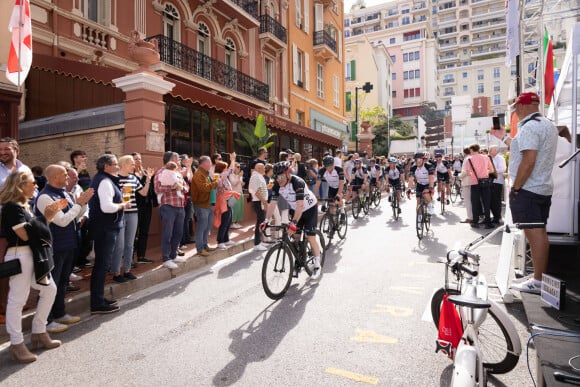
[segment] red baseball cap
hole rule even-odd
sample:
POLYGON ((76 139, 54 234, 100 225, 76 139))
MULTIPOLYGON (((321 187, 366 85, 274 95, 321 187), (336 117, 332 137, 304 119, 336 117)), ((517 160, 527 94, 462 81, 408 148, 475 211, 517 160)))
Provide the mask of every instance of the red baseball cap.
POLYGON ((513 105, 519 104, 524 105, 540 104, 540 98, 537 93, 531 92, 524 92, 519 95, 516 99, 513 105))

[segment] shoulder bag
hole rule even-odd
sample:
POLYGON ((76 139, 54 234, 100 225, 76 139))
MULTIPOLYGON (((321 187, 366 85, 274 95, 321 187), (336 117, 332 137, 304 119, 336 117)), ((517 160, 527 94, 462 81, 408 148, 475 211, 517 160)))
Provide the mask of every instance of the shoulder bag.
POLYGON ((481 188, 487 188, 491 187, 492 181, 488 178, 479 178, 477 175, 471 159, 469 159, 469 162, 471 166, 473 172, 477 180, 478 184, 481 188))
POLYGON ((22 273, 20 259, 15 259, 4 263, 5 256, 8 246, 8 240, 4 237, 0 237, 0 278, 5 278, 22 273))

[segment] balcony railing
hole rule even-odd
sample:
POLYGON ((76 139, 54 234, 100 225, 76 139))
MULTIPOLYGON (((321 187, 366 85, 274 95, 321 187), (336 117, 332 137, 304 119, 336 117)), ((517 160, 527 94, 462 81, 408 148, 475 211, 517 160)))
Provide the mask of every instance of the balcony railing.
POLYGON ((271 33, 277 38, 287 44, 287 31, 285 27, 284 27, 273 18, 268 15, 261 15, 259 19, 260 21, 260 33, 271 33))
POLYGON ((266 84, 226 64, 216 60, 191 48, 163 35, 157 35, 146 39, 149 40, 156 38, 159 43, 159 48, 161 61, 178 68, 226 87, 230 89, 247 95, 265 102, 269 102, 269 86, 266 84))
POLYGON ((313 42, 314 46, 321 45, 327 45, 332 51, 336 53, 337 51, 337 46, 336 42, 327 31, 322 30, 320 31, 315 31, 314 34, 313 42))
POLYGON ((243 9, 249 14, 253 16, 254 18, 258 19, 258 2, 255 0, 228 0, 234 3, 243 9))

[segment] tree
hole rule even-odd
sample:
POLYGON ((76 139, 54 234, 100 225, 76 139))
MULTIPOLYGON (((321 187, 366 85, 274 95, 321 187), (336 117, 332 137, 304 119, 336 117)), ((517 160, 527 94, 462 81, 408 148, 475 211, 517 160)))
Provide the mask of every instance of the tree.
POLYGON ((433 109, 429 106, 428 105, 424 105, 419 116, 420 116, 426 121, 430 121, 443 118, 444 117, 443 113, 437 111, 433 109))
POLYGON ((373 127, 373 133, 375 137, 372 142, 373 146, 373 153, 376 155, 383 155, 387 156, 389 154, 390 144, 389 140, 398 139, 405 139, 416 138, 413 126, 409 123, 401 119, 401 116, 394 116, 386 122, 383 122, 373 127))
POLYGON ((241 137, 234 140, 239 147, 244 148, 249 148, 254 156, 258 154, 258 149, 262 147, 268 148, 274 144, 273 139, 276 135, 275 133, 271 133, 265 122, 265 117, 260 113, 256 119, 256 124, 254 128, 247 124, 238 125, 238 131, 241 137))
POLYGON ((369 121, 372 126, 379 125, 386 122, 388 115, 387 111, 381 106, 375 106, 368 108, 364 108, 360 110, 359 119, 360 122, 369 121))

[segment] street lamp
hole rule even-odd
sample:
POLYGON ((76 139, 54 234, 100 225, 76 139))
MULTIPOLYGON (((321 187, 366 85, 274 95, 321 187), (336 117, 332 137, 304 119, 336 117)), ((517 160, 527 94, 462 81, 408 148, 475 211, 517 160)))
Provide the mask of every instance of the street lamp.
POLYGON ((358 118, 359 114, 358 103, 358 91, 361 90, 368 94, 373 88, 373 86, 370 82, 366 82, 361 88, 357 87, 355 87, 355 113, 356 135, 355 150, 358 154, 358 142, 359 127, 358 118))
POLYGON ((476 129, 474 133, 475 143, 478 143, 479 138, 480 134, 477 129, 476 129))

